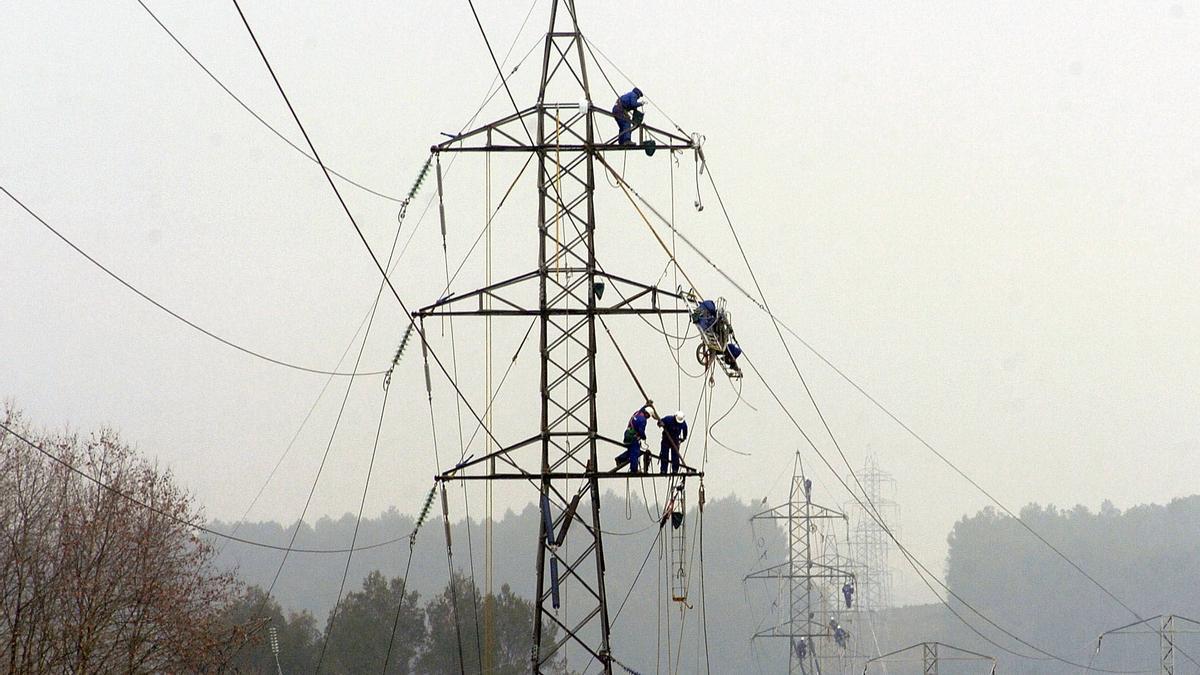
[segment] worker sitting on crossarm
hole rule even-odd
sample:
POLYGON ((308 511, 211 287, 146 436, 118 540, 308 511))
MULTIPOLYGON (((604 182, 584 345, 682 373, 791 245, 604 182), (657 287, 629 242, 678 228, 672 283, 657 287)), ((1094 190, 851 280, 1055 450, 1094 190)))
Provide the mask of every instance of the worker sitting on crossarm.
POLYGON ((626 450, 616 457, 618 471, 627 462, 630 466, 630 473, 638 473, 639 459, 642 453, 641 443, 646 439, 646 426, 653 406, 652 402, 648 402, 632 415, 629 421, 623 437, 626 450))
POLYGON ((680 464, 680 451, 682 443, 687 438, 688 428, 684 412, 680 410, 674 414, 661 418, 658 424, 663 430, 660 448, 660 474, 666 474, 669 459, 672 469, 672 473, 678 473, 680 464))
POLYGON ((644 105, 640 100, 643 95, 641 90, 635 86, 633 90, 619 97, 612 109, 612 113, 617 122, 619 129, 619 145, 629 145, 633 144, 631 136, 634 120, 631 116, 635 112, 640 119, 640 113, 637 109, 644 105))

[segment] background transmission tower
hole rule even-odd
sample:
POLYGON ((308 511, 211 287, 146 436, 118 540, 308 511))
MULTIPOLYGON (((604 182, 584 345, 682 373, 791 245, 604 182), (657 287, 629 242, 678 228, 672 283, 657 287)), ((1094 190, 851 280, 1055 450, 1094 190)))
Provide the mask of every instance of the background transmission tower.
MULTIPOLYGON (((865 612, 875 612, 892 607, 892 587, 893 581, 889 558, 893 543, 884 527, 861 506, 855 503, 846 507, 853 514, 850 538, 851 557, 861 566, 857 584, 857 596, 860 609, 865 612)), ((896 482, 890 473, 880 469, 874 456, 868 456, 861 471, 858 475, 869 504, 874 504, 879 516, 893 533, 897 533, 900 515, 899 506, 895 500, 896 482)))
POLYGON ((833 629, 826 620, 841 607, 840 588, 845 582, 853 579, 853 573, 845 568, 820 562, 823 552, 819 533, 821 521, 846 520, 846 514, 811 502, 812 484, 800 473, 794 472, 788 502, 751 516, 753 520, 788 521, 788 561, 749 574, 746 579, 771 579, 781 581, 786 585, 788 597, 788 616, 780 624, 758 632, 752 638, 784 638, 788 640, 789 673, 819 674, 821 660, 848 653, 848 646, 836 646, 833 629))

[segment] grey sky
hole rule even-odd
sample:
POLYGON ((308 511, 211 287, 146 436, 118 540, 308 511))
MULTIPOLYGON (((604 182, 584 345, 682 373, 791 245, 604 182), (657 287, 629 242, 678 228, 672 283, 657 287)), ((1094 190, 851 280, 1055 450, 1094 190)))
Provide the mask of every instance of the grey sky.
MULTIPOLYGON (((745 3, 673 1, 628 6, 580 1, 581 27, 674 121, 707 136, 706 154, 769 300, 780 316, 1011 507, 1038 502, 1127 505, 1191 494, 1200 445, 1200 294, 1200 131, 1196 126, 1200 71, 1197 3, 745 3)), ((85 249, 160 301, 216 332, 274 356, 326 369, 336 362, 373 299, 378 277, 318 169, 263 128, 214 85, 132 0, 102 3, 4 3, 0 8, 0 182, 85 249)), ((323 378, 267 365, 199 336, 117 286, 6 200, 0 205, 1 395, 14 397, 38 422, 85 428, 110 422, 176 472, 216 517, 240 517, 323 384, 323 378)), ((247 14, 322 155, 331 166, 388 193, 405 193, 433 141, 465 124, 495 74, 466 2, 309 3, 245 2, 247 14)), ((869 448, 898 479, 904 538, 930 566, 940 567, 950 526, 986 501, 797 345, 795 354, 843 447, 857 467, 869 448)), ((709 444, 708 492, 778 500, 799 438, 760 386, 747 378, 742 404, 713 433, 749 459, 709 444)), ((231 3, 147 2, 230 88, 296 142, 301 142, 231 3)), ((398 369, 367 510, 416 510, 434 469, 418 349, 398 369)), ((382 389, 373 379, 354 388, 309 517, 357 509, 382 389)), ((766 319, 687 251, 679 258, 706 293, 729 297, 739 336, 828 457, 836 458, 766 319)), ((345 382, 336 379, 252 517, 296 519, 329 436, 345 382)), ((655 280, 666 260, 619 192, 600 184, 600 257, 610 270, 655 280)), ((738 280, 750 281, 707 187, 704 213, 695 213, 691 157, 674 170, 678 224, 738 280)), ((534 266, 532 181, 526 179, 495 221, 495 275, 511 276, 534 266)), ((447 175, 452 267, 483 224, 482 162, 467 158, 447 175)), ((397 287, 413 307, 436 299, 444 274, 435 219, 423 220, 396 274, 397 287)), ((665 410, 675 408, 675 368, 655 333, 630 323, 620 338, 665 410)), ((378 252, 385 255, 395 226, 395 205, 345 185, 342 190, 378 252)), ((512 440, 533 426, 534 378, 514 373, 497 433, 512 440)), ((602 413, 613 436, 638 401, 626 375, 607 352, 602 413)), ((669 205, 669 162, 630 156, 625 175, 659 205, 669 205)), ((507 49, 529 4, 476 2, 495 48, 507 49)), ((363 363, 377 369, 394 351, 403 323, 394 302, 386 298, 363 363)), ((443 381, 435 393, 442 463, 458 454, 453 401, 443 381)), ((478 401, 478 332, 458 322, 459 368, 478 401)), ((503 369, 525 326, 497 327, 496 359, 503 369)), ((509 64, 531 47, 544 27, 544 2, 539 2, 509 64)), ((512 80, 519 102, 533 100, 536 56, 512 80)), ((499 159, 493 166, 493 204, 518 168, 499 159)), ((815 474, 828 503, 848 499, 823 469, 815 474)), ((455 289, 468 290, 482 279, 477 255, 455 289)), ((593 99, 610 106, 611 90, 593 72, 593 99)), ((719 381, 714 416, 734 402, 729 386, 719 381)), ((490 120, 511 110, 501 94, 481 114, 490 120)), ((684 378, 683 398, 690 413, 700 385, 684 378)), ((405 223, 411 228, 431 192, 431 180, 405 223)), ((527 491, 513 490, 503 504, 523 504, 527 491)), ((671 125, 652 109, 650 123, 671 125)))

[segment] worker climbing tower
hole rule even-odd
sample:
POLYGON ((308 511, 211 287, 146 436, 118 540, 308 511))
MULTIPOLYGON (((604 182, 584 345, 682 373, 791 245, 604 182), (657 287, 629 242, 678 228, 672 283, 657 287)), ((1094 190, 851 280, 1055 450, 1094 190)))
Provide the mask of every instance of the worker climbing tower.
MULTIPOLYGON (((437 159, 439 194, 442 188, 440 155, 451 153, 524 153, 536 164, 538 238, 535 269, 472 291, 452 294, 413 313, 419 321, 440 317, 526 317, 536 324, 540 366, 538 426, 529 435, 459 464, 438 476, 440 481, 472 480, 528 482, 536 491, 541 515, 538 535, 530 538, 537 593, 531 660, 533 673, 546 672, 555 656, 568 643, 579 647, 607 673, 612 673, 613 662, 600 509, 600 480, 622 478, 598 458, 611 456, 624 445, 603 432, 597 414, 597 356, 611 345, 626 367, 630 368, 607 323, 627 316, 688 313, 684 295, 606 273, 594 247, 597 221, 594 198, 597 173, 612 170, 605 156, 662 150, 665 162, 672 152, 695 149, 690 139, 643 124, 634 127, 634 144, 619 145, 613 116, 607 109, 593 104, 587 62, 588 45, 580 33, 574 0, 553 0, 542 52, 541 78, 535 103, 521 108, 505 80, 501 82, 514 111, 499 120, 453 136, 431 149, 437 159), (558 642, 547 643, 550 625, 558 627, 558 642), (569 612, 560 599, 569 586, 571 601, 569 612), (602 344, 598 330, 608 337, 602 344)), ((701 475, 685 465, 678 476, 701 475)))
POLYGON ((841 601, 838 595, 841 586, 854 583, 854 574, 845 568, 820 562, 824 548, 819 540, 820 523, 828 521, 846 521, 846 514, 812 502, 812 482, 797 470, 793 474, 788 502, 753 515, 751 520, 787 521, 789 546, 786 561, 749 574, 745 579, 769 579, 783 582, 787 586, 788 615, 776 625, 757 632, 751 639, 783 638, 788 640, 789 658, 789 673, 819 673, 822 660, 848 648, 849 632, 836 618, 841 601))

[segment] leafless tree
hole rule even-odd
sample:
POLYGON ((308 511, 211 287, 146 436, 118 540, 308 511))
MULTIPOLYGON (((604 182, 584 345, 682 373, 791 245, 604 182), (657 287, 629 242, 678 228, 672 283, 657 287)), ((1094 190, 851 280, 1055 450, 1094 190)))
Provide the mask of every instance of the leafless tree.
POLYGON ((13 673, 108 672, 148 673, 220 670, 227 656, 246 639, 248 631, 222 621, 222 612, 239 591, 234 574, 215 569, 213 546, 186 523, 200 523, 202 515, 191 497, 176 484, 170 472, 158 469, 109 428, 89 435, 34 433, 10 404, 1 414, 12 434, 0 428, 0 644, 3 648, 0 670, 13 673), (25 438, 62 461, 54 461, 20 439, 25 438), (100 482, 88 480, 71 466, 100 482))

